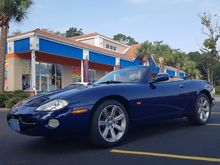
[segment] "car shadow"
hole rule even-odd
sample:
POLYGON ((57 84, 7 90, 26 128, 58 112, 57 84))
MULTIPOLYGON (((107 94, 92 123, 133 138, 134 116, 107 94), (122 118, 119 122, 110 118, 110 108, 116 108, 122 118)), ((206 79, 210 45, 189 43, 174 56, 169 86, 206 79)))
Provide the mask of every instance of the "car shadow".
MULTIPOLYGON (((65 153, 72 153, 76 152, 78 153, 87 151, 92 152, 101 150, 105 150, 110 151, 108 150, 112 148, 105 149, 96 147, 90 144, 88 137, 73 137, 51 138, 49 139, 41 137, 43 138, 35 138, 27 142, 23 148, 24 149, 28 151, 26 152, 44 153, 48 153, 59 154, 60 152, 65 153)), ((184 129, 191 127, 191 125, 184 119, 180 119, 176 120, 166 121, 163 122, 138 125, 131 128, 129 131, 128 137, 126 139, 121 145, 121 146, 125 146, 129 144, 133 145, 131 144, 142 139, 147 139, 153 136, 159 136, 157 135, 167 134, 174 131, 184 129)))
POLYGON ((76 153, 84 152, 89 150, 90 151, 99 150, 99 148, 95 147, 90 144, 88 139, 80 137, 64 137, 54 138, 50 138, 38 137, 40 138, 36 138, 29 141, 23 149, 24 149, 33 153, 33 152, 38 153, 51 153, 57 155, 55 154, 60 154, 60 152, 65 153, 73 153, 78 152, 76 153))
MULTIPOLYGON (((193 127, 186 119, 187 118, 179 118, 181 119, 166 120, 158 122, 144 123, 140 124, 140 123, 130 128, 128 136, 123 144, 125 145, 128 144, 133 143, 135 142, 143 139, 146 140, 150 138, 160 136, 174 132, 178 130, 182 130, 189 129, 193 127)), ((196 127, 198 127, 197 125, 196 127)))

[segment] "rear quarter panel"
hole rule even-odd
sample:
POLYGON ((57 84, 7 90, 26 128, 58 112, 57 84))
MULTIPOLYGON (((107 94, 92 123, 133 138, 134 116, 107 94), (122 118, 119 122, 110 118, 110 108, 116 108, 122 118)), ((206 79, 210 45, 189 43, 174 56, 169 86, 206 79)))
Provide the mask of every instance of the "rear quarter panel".
MULTIPOLYGON (((210 96, 207 97, 210 97, 211 96, 210 94, 214 89, 213 85, 210 83, 206 81, 202 80, 184 80, 184 84, 186 88, 186 89, 189 93, 189 103, 186 109, 187 114, 188 113, 192 113, 193 109, 194 111, 195 102, 197 98, 200 93, 209 93, 210 96)), ((210 99, 212 100, 211 97, 210 99)))

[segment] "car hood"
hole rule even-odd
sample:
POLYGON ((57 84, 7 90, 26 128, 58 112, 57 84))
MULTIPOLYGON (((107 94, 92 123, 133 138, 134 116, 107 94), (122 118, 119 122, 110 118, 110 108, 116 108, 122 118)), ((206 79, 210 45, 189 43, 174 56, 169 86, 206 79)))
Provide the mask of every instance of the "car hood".
POLYGON ((18 104, 18 106, 22 105, 26 106, 37 107, 47 102, 57 99, 62 99, 67 100, 70 104, 77 103, 84 95, 88 95, 88 92, 91 90, 95 90, 96 87, 99 92, 102 91, 106 91, 106 87, 112 88, 114 85, 114 87, 124 85, 127 83, 123 83, 121 84, 100 84, 84 86, 70 88, 66 88, 59 90, 40 95, 34 96, 27 99, 18 104), (99 91, 98 89, 99 87, 99 91))
POLYGON ((87 89, 87 88, 91 88, 91 86, 81 86, 83 87, 70 88, 58 90, 51 92, 46 93, 31 97, 19 103, 21 105, 36 107, 42 105, 42 104, 47 102, 51 100, 60 99, 65 99, 69 97, 67 96, 74 96, 78 95, 81 91, 87 89))

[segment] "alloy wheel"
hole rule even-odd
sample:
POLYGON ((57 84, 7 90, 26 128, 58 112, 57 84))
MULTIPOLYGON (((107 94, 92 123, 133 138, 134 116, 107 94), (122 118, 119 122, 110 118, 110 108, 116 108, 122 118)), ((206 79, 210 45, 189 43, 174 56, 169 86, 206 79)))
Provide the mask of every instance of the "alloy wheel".
POLYGON ((210 112, 210 108, 209 101, 206 99, 208 98, 202 97, 198 100, 198 115, 200 119, 204 122, 207 121, 208 117, 209 119, 210 112))
POLYGON ((98 124, 99 132, 104 140, 105 140, 109 142, 116 142, 121 139, 121 138, 124 134, 126 129, 126 118, 125 114, 122 109, 119 106, 115 105, 109 105, 103 109, 100 114, 98 120, 98 124))

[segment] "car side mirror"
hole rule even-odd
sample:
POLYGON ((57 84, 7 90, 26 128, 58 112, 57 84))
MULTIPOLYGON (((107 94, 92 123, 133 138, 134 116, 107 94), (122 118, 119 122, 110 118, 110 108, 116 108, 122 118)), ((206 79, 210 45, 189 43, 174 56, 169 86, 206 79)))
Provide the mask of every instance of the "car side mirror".
POLYGON ((158 82, 166 81, 169 80, 169 75, 165 73, 160 74, 156 75, 154 79, 151 83, 152 84, 158 82))

